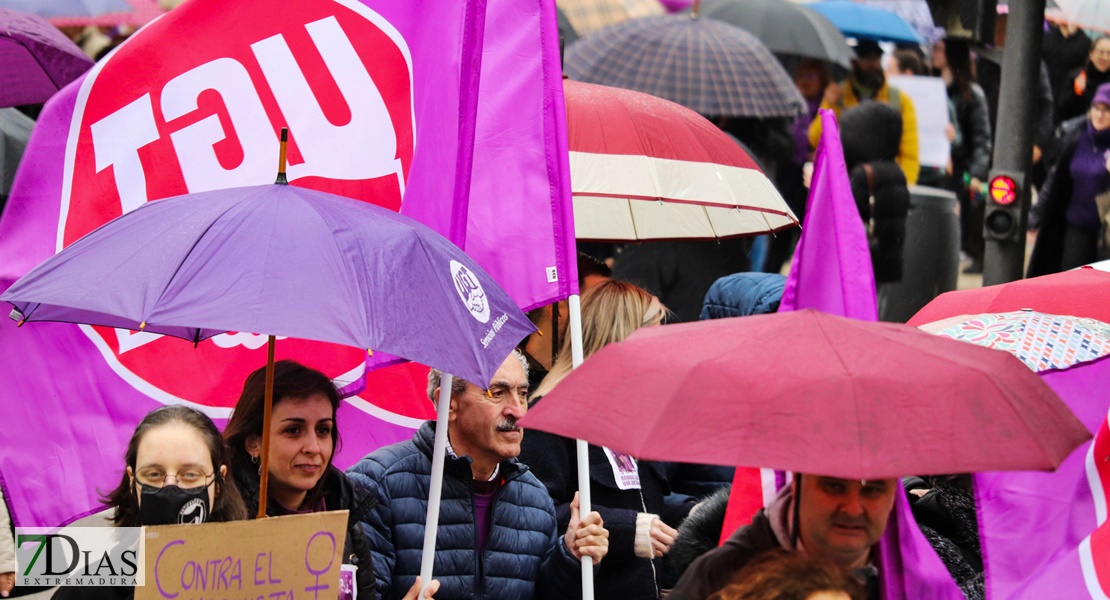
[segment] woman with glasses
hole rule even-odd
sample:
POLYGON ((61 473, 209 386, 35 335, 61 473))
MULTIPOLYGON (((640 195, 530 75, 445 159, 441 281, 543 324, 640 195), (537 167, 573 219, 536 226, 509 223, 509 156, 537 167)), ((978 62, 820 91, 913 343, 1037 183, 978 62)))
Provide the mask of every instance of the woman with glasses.
MULTIPOLYGON (((228 452, 218 429, 208 417, 194 409, 183 406, 168 406, 151 411, 137 426, 124 454, 125 466, 119 485, 104 498, 103 503, 114 512, 111 522, 118 527, 224 522, 246 519, 247 513, 233 479, 228 476, 228 452)), ((53 597, 57 600, 122 600, 135 596, 131 586, 99 587, 60 587, 53 597)))
POLYGON ((1060 154, 1041 191, 1037 202, 1030 214, 1030 229, 1038 232, 1028 271, 1029 277, 1067 270, 1098 260, 1100 253, 1105 254, 1104 220, 1110 204, 1110 138, 1110 83, 1104 83, 1095 91, 1085 125, 1066 137, 1060 154), (1108 208, 1100 210, 1100 201, 1108 208))
MULTIPOLYGON (((365 492, 351 485, 345 474, 331 463, 340 441, 336 419, 340 398, 336 388, 327 375, 293 361, 284 360, 275 363, 268 468, 267 516, 276 516, 334 510, 349 510, 348 526, 343 555, 345 568, 352 565, 359 598, 375 599, 375 583, 369 543, 358 523, 375 505, 373 498, 365 492)), ((231 460, 236 481, 249 508, 257 509, 260 489, 265 379, 265 368, 260 368, 249 375, 224 433, 224 438, 231 450, 231 460)), ((419 579, 405 598, 417 598, 419 579)), ((439 586, 434 582, 428 589, 433 592, 439 586)))
MULTIPOLYGON (((610 534, 609 553, 598 568, 595 585, 597 599, 618 598, 625 600, 656 599, 671 582, 662 570, 666 567, 662 557, 669 551, 677 533, 675 529, 693 503, 667 508, 663 499, 670 491, 662 464, 643 461, 602 447, 589 445, 589 456, 592 509, 600 513, 610 534)), ((667 311, 659 300, 643 289, 622 281, 610 280, 590 288, 582 296, 583 355, 587 359, 608 344, 624 340, 639 328, 660 325, 667 311)), ((578 488, 575 440, 529 429, 521 442, 520 462, 525 463, 545 486, 554 501, 560 529, 565 529, 570 519, 570 504, 578 488)), ((538 402, 571 371, 571 347, 569 335, 564 341, 552 369, 532 395, 532 405, 538 402)))

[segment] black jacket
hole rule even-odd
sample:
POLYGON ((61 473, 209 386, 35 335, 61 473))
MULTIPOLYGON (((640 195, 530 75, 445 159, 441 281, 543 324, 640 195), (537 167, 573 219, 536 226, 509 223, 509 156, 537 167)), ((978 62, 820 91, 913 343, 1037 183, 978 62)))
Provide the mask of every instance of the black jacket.
POLYGON ((1029 217, 1030 226, 1038 230, 1027 272, 1027 278, 1059 272, 1061 268, 1063 239, 1066 229, 1066 215, 1072 192, 1072 182, 1070 172, 1070 165, 1080 136, 1085 129, 1086 118, 1077 118, 1060 125, 1065 131, 1054 163, 1039 193, 1037 203, 1032 207, 1029 217))
MULTIPOLYGON (((360 519, 376 506, 376 501, 364 491, 352 485, 345 474, 333 465, 329 465, 325 475, 324 501, 326 510, 348 510, 347 535, 344 546, 344 564, 355 565, 358 569, 356 573, 356 580, 359 598, 375 598, 376 586, 369 543, 359 525, 360 519)), ((255 473, 237 469, 235 473, 235 480, 243 496, 250 514, 254 514, 257 509, 259 496, 259 479, 255 473)), ((267 504, 267 515, 272 516, 279 514, 276 506, 271 497, 267 504)))
POLYGON ((955 105, 959 130, 962 134, 962 143, 958 146, 954 146, 952 151, 953 173, 959 180, 965 172, 982 181, 987 181, 991 162, 992 142, 991 122, 985 94, 979 85, 972 83, 969 96, 962 95, 954 86, 950 86, 948 92, 955 105))
POLYGON ((1057 92, 1057 105, 1056 121, 1061 122, 1085 114, 1090 107, 1095 92, 1100 85, 1110 82, 1110 71, 1104 72, 1099 71, 1089 62, 1087 65, 1070 73, 1063 85, 1057 92), (1082 94, 1075 94, 1074 82, 1081 72, 1086 73, 1086 84, 1082 94))
MULTIPOLYGON (((663 567, 663 559, 640 558, 633 554, 637 515, 644 512, 658 515, 667 525, 677 528, 692 506, 692 502, 672 509, 666 508, 663 500, 670 490, 661 464, 645 461, 637 461, 641 489, 620 490, 608 458, 600 447, 589 445, 591 493, 591 509, 599 512, 609 533, 609 552, 599 566, 595 582, 595 591, 597 599, 654 599, 659 597, 659 575, 663 567)), ((555 504, 560 531, 565 530, 570 518, 569 506, 578 487, 575 440, 534 430, 528 430, 523 439, 519 460, 528 465, 532 472, 547 489, 555 504)))
POLYGON ((902 132, 901 113, 884 103, 866 102, 842 113, 840 122, 842 143, 854 199, 868 234, 876 283, 895 282, 902 279, 905 222, 909 209, 910 197, 904 173, 894 160, 899 148, 902 132))

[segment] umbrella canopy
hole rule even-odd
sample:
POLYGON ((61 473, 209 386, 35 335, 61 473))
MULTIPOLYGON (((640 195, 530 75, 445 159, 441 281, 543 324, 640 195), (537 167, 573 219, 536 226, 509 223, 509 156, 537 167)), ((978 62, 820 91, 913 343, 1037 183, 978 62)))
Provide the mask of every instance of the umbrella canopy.
POLYGON ((942 336, 1013 354, 1035 372, 1053 369, 1065 369, 1079 363, 1092 361, 1110 354, 1110 324, 1092 319, 1048 314, 1027 310, 1012 312, 958 316, 919 326, 922 330, 942 336))
POLYGON ((833 23, 821 14, 805 6, 784 0, 706 0, 701 3, 700 16, 720 20, 748 31, 754 35, 774 54, 822 60, 847 70, 851 68, 851 61, 854 55, 844 36, 833 23))
POLYGON ((756 466, 854 479, 1015 469, 1053 469, 1090 434, 1043 381, 1012 355, 934 336, 905 325, 861 321, 806 310, 640 329, 623 342, 606 346, 569 375, 525 416, 523 426, 589 441, 645 459, 756 466))
POLYGON ((692 238, 711 239, 770 232, 798 225, 796 219, 776 189, 745 151, 721 130, 696 113, 677 104, 639 92, 564 80, 576 238, 613 241, 692 238))
POLYGON ((0 107, 7 107, 43 103, 60 89, 87 71, 94 63, 72 41, 39 16, 0 8, 0 107))
POLYGON ((571 79, 639 91, 676 102, 702 115, 766 118, 799 116, 805 111, 805 103, 790 77, 766 46, 751 34, 741 29, 713 19, 692 18, 684 15, 664 15, 623 22, 581 39, 567 50, 565 70, 571 79))
POLYGON ((947 292, 932 300, 908 321, 908 325, 917 326, 960 315, 1012 312, 1027 308, 1045 313, 1091 318, 1110 323, 1110 304, 1106 300, 1110 295, 1110 273, 1092 268, 1082 268, 1063 272, 991 286, 947 292))
POLYGON ((124 0, 120 6, 110 11, 89 15, 77 13, 64 14, 53 16, 48 19, 53 25, 61 27, 78 27, 93 26, 112 27, 120 25, 127 25, 139 28, 165 13, 165 12, 155 0, 124 0))
POLYGON ((147 203, 84 236, 16 281, 0 298, 13 304, 23 320, 87 323, 170 335, 196 341, 230 330, 331 342, 386 352, 438 368, 478 383, 488 382, 509 352, 533 327, 497 284, 456 246, 420 223, 371 204, 287 185, 270 185, 209 191, 147 203))
POLYGON ((927 0, 854 0, 893 12, 906 21, 927 43, 932 43, 945 37, 945 29, 935 25, 927 0))
POLYGON ((923 37, 901 17, 893 11, 877 6, 842 0, 809 3, 812 9, 818 11, 834 23, 845 36, 863 39, 919 44, 925 43, 923 37))
POLYGON ((578 35, 585 35, 608 26, 627 20, 664 14, 665 10, 662 4, 656 0, 556 0, 557 7, 568 19, 578 35))
POLYGON ((130 6, 125 0, 0 0, 0 7, 21 12, 34 14, 44 18, 72 16, 95 16, 107 13, 129 10, 130 6))
POLYGON ((1060 11, 1060 20, 1064 22, 1073 23, 1085 28, 1094 29, 1104 32, 1110 31, 1110 3, 1106 0, 1054 0, 1060 11))

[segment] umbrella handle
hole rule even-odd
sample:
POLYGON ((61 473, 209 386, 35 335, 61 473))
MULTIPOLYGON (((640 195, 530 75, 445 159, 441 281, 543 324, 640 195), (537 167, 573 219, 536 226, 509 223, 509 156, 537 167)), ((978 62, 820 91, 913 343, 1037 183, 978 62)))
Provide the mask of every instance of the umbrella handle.
POLYGON ((264 410, 262 429, 262 447, 260 465, 259 504, 257 518, 267 518, 266 509, 268 491, 268 484, 269 474, 268 469, 270 442, 270 431, 272 416, 274 378, 275 336, 269 335, 267 346, 267 363, 265 379, 264 410))

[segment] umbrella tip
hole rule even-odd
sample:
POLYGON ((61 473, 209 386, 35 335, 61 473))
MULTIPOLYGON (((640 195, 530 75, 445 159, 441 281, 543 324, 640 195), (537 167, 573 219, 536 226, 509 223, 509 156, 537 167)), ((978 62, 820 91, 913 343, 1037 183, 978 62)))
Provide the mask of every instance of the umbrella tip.
POLYGON ((286 176, 286 158, 288 135, 288 127, 282 127, 280 133, 279 156, 279 163, 277 176, 275 184, 287 184, 288 182, 286 176))
POLYGON ((372 349, 368 349, 367 351, 367 355, 371 357, 373 356, 373 352, 372 349))
POLYGON ((147 324, 146 324, 145 320, 143 321, 142 321, 139 327, 139 331, 143 331, 147 324))

